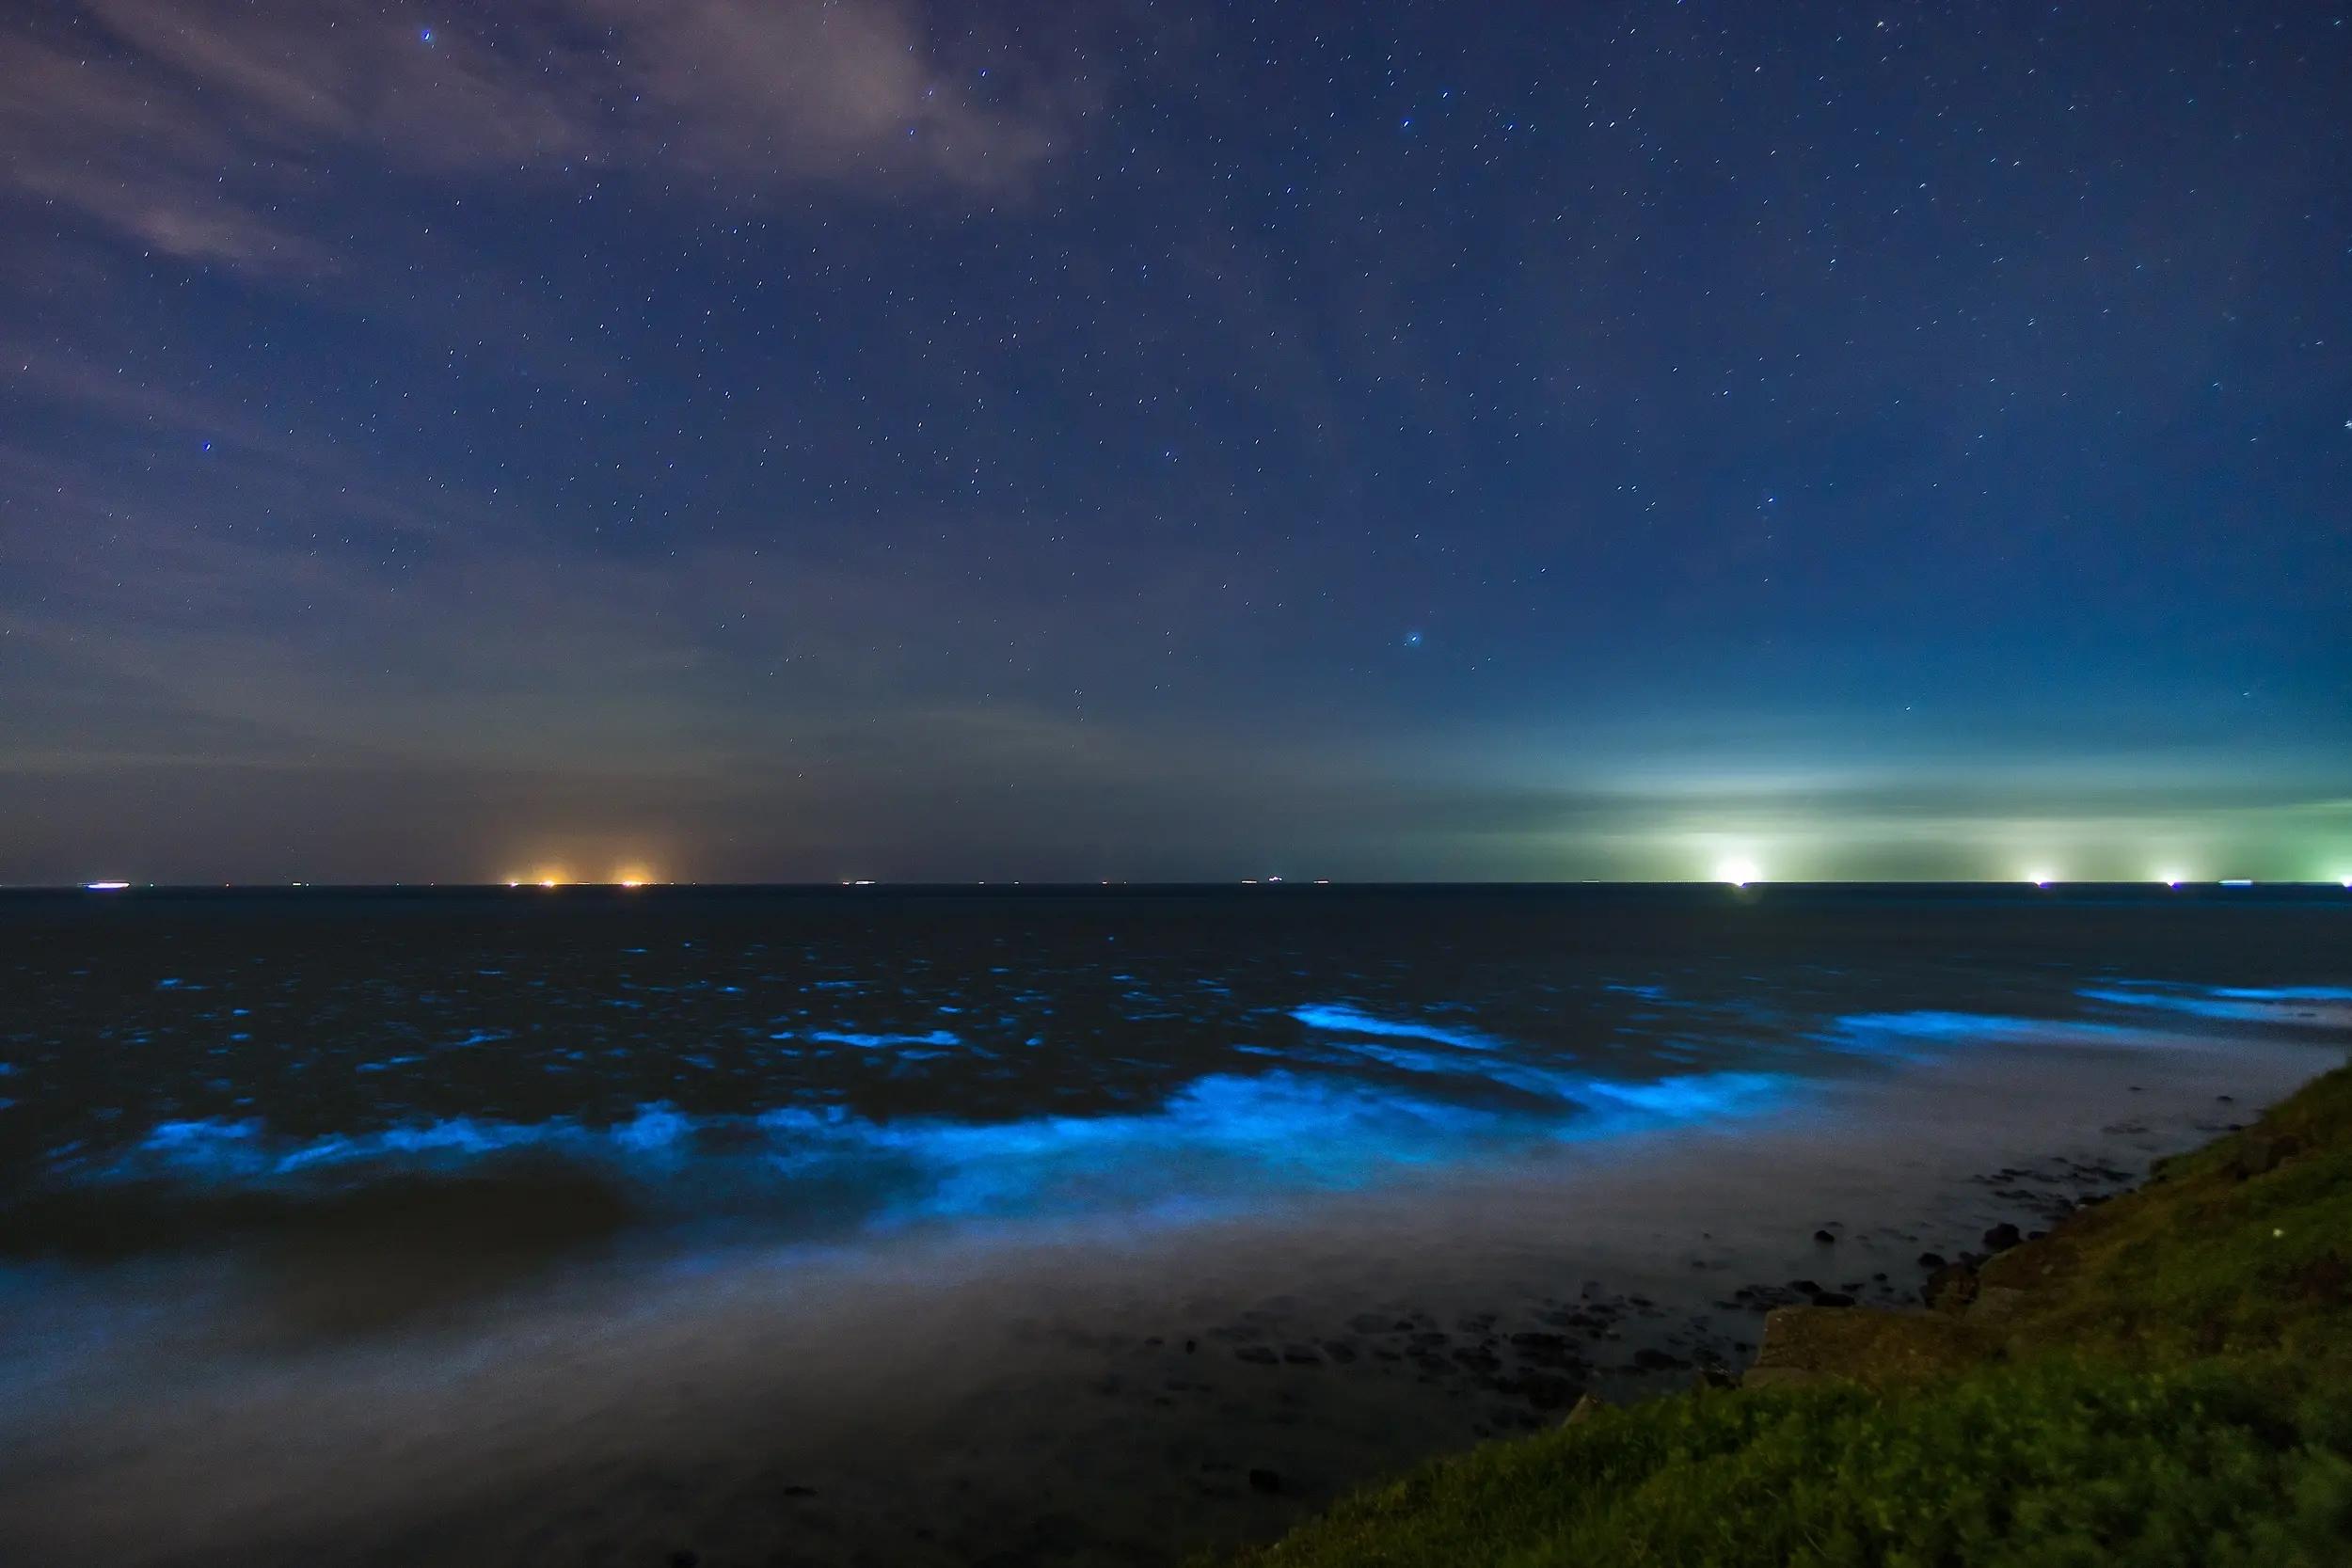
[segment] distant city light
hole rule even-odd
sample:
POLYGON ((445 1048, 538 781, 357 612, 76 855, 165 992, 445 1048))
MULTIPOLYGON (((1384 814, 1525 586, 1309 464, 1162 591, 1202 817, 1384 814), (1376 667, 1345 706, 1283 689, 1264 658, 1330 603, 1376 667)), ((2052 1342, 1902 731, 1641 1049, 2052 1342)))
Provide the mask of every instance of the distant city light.
POLYGON ((1744 887, 1760 879, 1760 869, 1753 860, 1743 857, 1732 857, 1719 863, 1715 869, 1714 879, 1738 887, 1744 887))
POLYGON ((124 881, 94 881, 86 884, 86 890, 95 892, 116 892, 127 890, 132 885, 124 881))

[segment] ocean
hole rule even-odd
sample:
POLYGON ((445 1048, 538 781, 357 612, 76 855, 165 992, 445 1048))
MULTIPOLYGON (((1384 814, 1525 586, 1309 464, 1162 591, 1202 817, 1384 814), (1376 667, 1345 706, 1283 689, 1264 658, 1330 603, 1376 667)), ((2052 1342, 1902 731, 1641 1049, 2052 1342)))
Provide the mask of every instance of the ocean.
POLYGON ((0 895, 0 1534, 45 1563, 1171 1563, 1195 1547, 1262 1537, 1346 1486, 1420 1458, 1552 1419, 1584 1389, 1624 1399, 1739 1364, 1775 1301, 1915 1298, 1925 1254, 1957 1255, 1994 1224, 2043 1225, 2340 1062, 2352 1037, 2352 892, 2334 888, 1278 887, 1207 888, 489 889, 0 895))

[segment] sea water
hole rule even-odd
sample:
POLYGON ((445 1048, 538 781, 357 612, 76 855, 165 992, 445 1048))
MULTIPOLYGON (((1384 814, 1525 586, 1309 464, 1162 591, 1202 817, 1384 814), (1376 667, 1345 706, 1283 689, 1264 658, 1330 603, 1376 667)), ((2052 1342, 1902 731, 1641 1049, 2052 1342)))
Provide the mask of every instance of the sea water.
POLYGON ((119 1561, 1150 1562, 1275 1530, 1297 1511, 1391 1465, 1548 1419, 1586 1386, 1630 1398, 1744 1354, 1762 1307, 1808 1289, 1894 1302, 1916 1291, 1922 1252, 1959 1252, 1998 1220, 2033 1227, 2236 1120, 2342 1057, 2352 1032, 2352 896, 2340 890, 1601 888, 1374 889, 1289 886, 1219 890, 546 890, 9 896, 0 909, 0 1538, 119 1561))

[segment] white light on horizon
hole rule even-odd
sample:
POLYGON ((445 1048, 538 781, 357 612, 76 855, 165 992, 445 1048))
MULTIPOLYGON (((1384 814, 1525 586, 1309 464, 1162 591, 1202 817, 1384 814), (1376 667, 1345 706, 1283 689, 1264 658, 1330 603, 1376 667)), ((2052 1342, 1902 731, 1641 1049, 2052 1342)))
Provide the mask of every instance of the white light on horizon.
POLYGON ((2058 879, 2056 873, 2046 869, 2037 868, 2026 873, 2025 879, 2033 886, 2046 888, 2058 879))
POLYGON ((2178 871, 2169 870, 2158 873, 2156 879, 2168 888, 2177 888, 2185 881, 2189 879, 2185 875, 2178 871))
POLYGON ((1714 879, 1737 888, 1742 888, 1761 879, 1760 869, 1751 858, 1734 856, 1720 863, 1715 868, 1714 879))
POLYGON ((117 892, 128 890, 131 884, 125 881, 114 881, 109 880, 86 883, 86 890, 95 892, 117 892))

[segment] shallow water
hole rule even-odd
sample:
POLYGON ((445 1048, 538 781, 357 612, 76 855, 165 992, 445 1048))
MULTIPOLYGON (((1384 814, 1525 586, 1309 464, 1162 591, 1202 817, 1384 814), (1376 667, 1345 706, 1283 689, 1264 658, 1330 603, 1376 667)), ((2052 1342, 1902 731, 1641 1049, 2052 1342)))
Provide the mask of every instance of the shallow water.
POLYGON ((1295 889, 1208 894, 530 893, 1 900, 0 1117, 0 1536, 112 1561, 751 1562, 1168 1561, 1188 1544, 1261 1534, 1352 1479, 1552 1416, 1584 1386, 1623 1394, 1687 1380, 1692 1360, 1734 1360, 1792 1279, 1888 1300, 1916 1289, 1920 1250, 1958 1251, 1997 1219, 2029 1226, 2243 1116, 2343 1055, 2352 1022, 2352 897, 2285 893, 1295 889))

